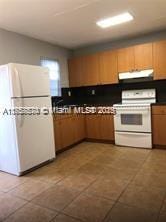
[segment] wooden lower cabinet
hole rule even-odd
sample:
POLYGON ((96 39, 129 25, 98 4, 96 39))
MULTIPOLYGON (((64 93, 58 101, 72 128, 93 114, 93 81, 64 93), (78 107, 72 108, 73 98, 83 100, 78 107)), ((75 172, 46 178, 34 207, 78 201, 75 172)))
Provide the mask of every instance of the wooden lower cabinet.
POLYGON ((114 128, 113 119, 113 115, 87 115, 86 118, 86 138, 90 139, 105 140, 113 141, 114 139, 114 128))
POLYGON ((55 143, 56 151, 60 150, 62 147, 61 131, 61 120, 57 120, 54 118, 53 117, 54 123, 54 133, 55 143))
POLYGON ((154 106, 152 109, 152 126, 153 142, 154 146, 161 146, 162 148, 166 148, 166 138, 165 134, 166 128, 166 114, 165 109, 166 111, 166 106, 154 106))
POLYGON ((154 146, 158 146, 164 148, 166 148, 166 138, 165 134, 166 128, 166 106, 153 106, 152 109, 152 126, 153 142, 154 146))
POLYGON ((87 115, 64 115, 56 117, 55 118, 56 114, 53 118, 54 122, 55 148, 57 152, 58 151, 61 150, 82 140, 86 138, 89 139, 106 140, 113 141, 114 139, 114 132, 113 115, 98 115, 91 114, 87 115))
POLYGON ((85 139, 85 116, 83 115, 77 115, 74 119, 74 126, 75 124, 74 132, 75 138, 75 142, 81 141, 81 140, 85 139))
POLYGON ((54 115, 54 131, 55 143, 55 147, 56 151, 58 151, 65 148, 82 140, 85 138, 85 125, 84 116, 80 115, 71 115, 67 116, 65 115, 60 116, 62 117, 57 117, 57 119, 54 115))
POLYGON ((166 115, 153 115, 153 142, 154 145, 160 145, 165 146, 166 149, 166 133, 165 135, 166 127, 166 115))
POLYGON ((63 119, 61 121, 61 136, 62 144, 62 148, 64 148, 71 145, 75 142, 74 127, 75 127, 74 122, 72 117, 67 117, 69 118, 63 119))
POLYGON ((114 141, 114 128, 113 115, 103 115, 101 116, 100 127, 100 138, 103 140, 109 140, 114 141))
POLYGON ((89 114, 90 115, 86 115, 86 138, 91 139, 100 139, 100 121, 101 115, 89 114))

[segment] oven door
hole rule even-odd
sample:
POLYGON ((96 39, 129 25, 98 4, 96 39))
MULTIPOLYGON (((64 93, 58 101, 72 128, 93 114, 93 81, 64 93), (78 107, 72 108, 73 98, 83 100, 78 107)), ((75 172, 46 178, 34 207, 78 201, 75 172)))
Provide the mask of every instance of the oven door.
POLYGON ((124 107, 115 107, 116 111, 116 115, 115 113, 114 118, 115 131, 135 132, 151 132, 151 108, 150 106, 142 107, 126 107, 122 106, 124 107))

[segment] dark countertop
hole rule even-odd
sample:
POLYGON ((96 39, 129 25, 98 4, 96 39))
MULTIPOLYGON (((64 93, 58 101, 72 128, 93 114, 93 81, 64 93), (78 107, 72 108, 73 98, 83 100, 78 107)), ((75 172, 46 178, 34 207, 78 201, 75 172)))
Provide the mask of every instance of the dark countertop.
POLYGON ((166 102, 155 102, 157 103, 153 103, 150 105, 155 106, 162 105, 166 105, 166 102))
POLYGON ((70 108, 79 107, 101 107, 99 106, 108 107, 113 106, 113 104, 74 104, 72 105, 58 105, 55 107, 62 108, 67 108, 72 107, 70 108))
MULTIPOLYGON (((104 104, 72 104, 68 105, 70 104, 57 105, 56 107, 61 108, 67 108, 82 107, 99 107, 101 106, 106 107, 110 107, 114 105, 116 103, 109 103, 111 104, 106 103, 104 104)), ((166 105, 166 101, 164 102, 163 100, 162 102, 158 102, 150 104, 153 106, 162 105, 166 105)))

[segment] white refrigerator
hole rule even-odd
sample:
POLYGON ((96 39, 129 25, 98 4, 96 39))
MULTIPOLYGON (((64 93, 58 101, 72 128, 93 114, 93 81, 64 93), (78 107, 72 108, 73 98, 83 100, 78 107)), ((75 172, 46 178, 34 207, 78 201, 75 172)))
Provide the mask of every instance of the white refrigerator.
POLYGON ((45 114, 37 115, 9 115, 12 113, 6 112, 13 108, 20 107, 35 107, 39 109, 43 107, 50 108, 51 106, 51 102, 49 82, 49 76, 48 69, 38 66, 11 63, 6 65, 0 66, 0 171, 7 172, 18 176, 37 166, 55 158, 55 151, 53 127, 53 123, 52 114, 44 115, 45 114))

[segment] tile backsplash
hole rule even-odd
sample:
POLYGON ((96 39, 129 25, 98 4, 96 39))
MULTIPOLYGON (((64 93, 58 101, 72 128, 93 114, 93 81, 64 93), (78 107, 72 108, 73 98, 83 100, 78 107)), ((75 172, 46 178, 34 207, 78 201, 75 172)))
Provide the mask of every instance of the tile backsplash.
POLYGON ((57 102, 61 105, 72 105, 76 104, 80 105, 84 104, 91 105, 110 105, 116 103, 120 103, 121 101, 121 94, 122 90, 142 89, 155 88, 157 93, 157 102, 166 102, 166 80, 156 80, 158 81, 153 81, 137 83, 124 83, 107 85, 89 86, 85 87, 67 88, 62 88, 62 97, 55 97, 52 99, 54 103, 57 102))

